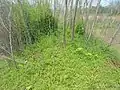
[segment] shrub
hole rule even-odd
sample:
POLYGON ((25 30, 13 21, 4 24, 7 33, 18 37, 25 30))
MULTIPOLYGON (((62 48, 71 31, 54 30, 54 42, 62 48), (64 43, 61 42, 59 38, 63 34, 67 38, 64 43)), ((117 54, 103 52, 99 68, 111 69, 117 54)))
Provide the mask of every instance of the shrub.
POLYGON ((85 31, 85 27, 83 22, 81 21, 78 23, 77 24, 75 30, 76 33, 78 33, 78 35, 84 35, 85 31))
POLYGON ((39 4, 36 8, 32 8, 29 13, 30 15, 30 20, 29 27, 30 25, 29 29, 30 27, 30 33, 32 41, 33 42, 34 42, 39 39, 40 36, 43 35, 49 35, 56 32, 57 30, 57 20, 56 20, 54 16, 53 18, 52 12, 49 7, 45 6, 39 6, 39 4))
POLYGON ((50 5, 43 5, 39 4, 35 6, 29 5, 29 3, 25 3, 25 1, 22 5, 22 9, 19 5, 15 4, 13 10, 14 8, 13 16, 14 22, 16 26, 14 27, 18 28, 18 29, 21 34, 21 38, 23 43, 26 44, 28 40, 28 38, 31 38, 31 42, 34 43, 41 37, 39 36, 45 35, 49 35, 56 32, 57 30, 57 22, 56 18, 52 15, 52 12, 49 6, 50 5), (18 8, 17 10, 16 12, 16 8, 18 8))

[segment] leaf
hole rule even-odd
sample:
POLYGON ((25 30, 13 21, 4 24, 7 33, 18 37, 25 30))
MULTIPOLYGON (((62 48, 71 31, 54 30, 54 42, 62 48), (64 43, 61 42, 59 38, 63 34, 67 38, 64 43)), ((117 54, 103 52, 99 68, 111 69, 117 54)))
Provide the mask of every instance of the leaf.
POLYGON ((26 90, 32 90, 32 85, 31 85, 27 87, 26 86, 26 90))

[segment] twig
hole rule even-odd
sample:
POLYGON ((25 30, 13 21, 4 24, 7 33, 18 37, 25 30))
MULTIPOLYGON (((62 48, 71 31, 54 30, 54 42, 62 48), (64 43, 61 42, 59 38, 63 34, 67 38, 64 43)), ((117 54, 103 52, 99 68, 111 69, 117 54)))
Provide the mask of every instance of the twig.
POLYGON ((4 48, 2 47, 0 47, 0 49, 4 50, 6 52, 10 55, 12 54, 4 48))
POLYGON ((6 27, 0 15, 0 20, 3 27, 5 28, 8 33, 9 31, 7 27, 6 27))
POLYGON ((110 47, 115 38, 119 31, 120 27, 120 22, 119 25, 117 29, 114 33, 111 39, 110 40, 109 45, 108 43, 108 47, 110 47))
POLYGON ((94 30, 93 31, 96 21, 97 21, 97 17, 100 6, 101 0, 99 0, 97 5, 96 14, 94 20, 92 24, 91 31, 88 37, 88 41, 87 39, 88 42, 91 37, 94 30))

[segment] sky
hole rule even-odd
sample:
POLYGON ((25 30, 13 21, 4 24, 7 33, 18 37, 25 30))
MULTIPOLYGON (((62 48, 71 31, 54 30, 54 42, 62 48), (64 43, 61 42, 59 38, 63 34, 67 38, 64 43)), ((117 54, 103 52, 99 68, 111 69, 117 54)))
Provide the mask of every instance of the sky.
MULTIPOLYGON (((108 6, 110 1, 112 0, 101 0, 101 5, 104 6, 108 6)), ((95 6, 97 5, 98 0, 93 0, 93 1, 92 5, 95 6)), ((35 1, 33 0, 29 0, 32 4, 32 1, 35 1)), ((84 2, 85 0, 82 1, 84 2)), ((92 0, 87 0, 90 1, 92 0)), ((72 0, 74 1, 76 0, 72 0)), ((60 1, 61 1, 62 0, 60 0, 60 1)))
MULTIPOLYGON (((111 0, 101 0, 101 5, 104 6, 108 6, 110 1, 111 0)), ((99 0, 93 0, 93 4, 91 5, 96 6, 98 2, 98 1, 99 0)))
POLYGON ((108 6, 110 2, 110 0, 102 0, 101 3, 102 6, 108 6))

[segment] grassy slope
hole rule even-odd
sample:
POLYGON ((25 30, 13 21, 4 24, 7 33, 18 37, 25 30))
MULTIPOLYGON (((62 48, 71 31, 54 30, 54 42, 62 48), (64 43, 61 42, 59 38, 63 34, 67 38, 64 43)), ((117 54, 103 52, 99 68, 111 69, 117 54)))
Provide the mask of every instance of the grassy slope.
POLYGON ((91 43, 85 44, 84 40, 82 38, 81 40, 77 39, 72 43, 68 43, 65 49, 63 46, 61 42, 56 42, 56 37, 52 36, 50 37, 46 37, 40 42, 34 45, 27 47, 25 51, 17 58, 21 58, 22 61, 27 61, 26 65, 19 64, 19 70, 17 71, 13 69, 10 72, 7 68, 3 70, 1 68, 0 79, 0 90, 24 90, 25 88, 28 90, 85 90, 83 89, 91 90, 95 89, 96 90, 98 88, 102 90, 106 89, 109 90, 119 90, 120 86, 120 69, 113 66, 105 62, 110 59, 115 59, 113 58, 107 58, 111 56, 109 56, 108 51, 105 51, 104 46, 99 41, 97 42, 91 39, 91 43))

